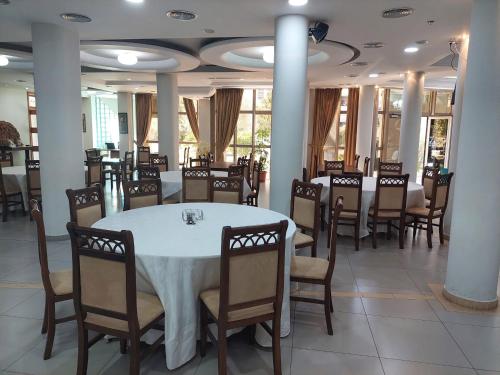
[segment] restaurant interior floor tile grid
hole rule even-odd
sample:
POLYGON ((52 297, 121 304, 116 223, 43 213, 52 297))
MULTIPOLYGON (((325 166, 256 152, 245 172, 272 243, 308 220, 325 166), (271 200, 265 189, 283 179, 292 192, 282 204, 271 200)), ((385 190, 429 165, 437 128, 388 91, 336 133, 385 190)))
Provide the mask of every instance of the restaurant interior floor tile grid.
MULTIPOLYGON (((362 239, 360 251, 355 253, 353 238, 344 237, 339 238, 336 266, 333 277, 334 312, 333 319, 333 336, 327 336, 323 307, 301 303, 292 304, 292 332, 281 342, 283 374, 388 375, 485 375, 500 374, 500 316, 493 314, 467 313, 448 310, 434 296, 429 284, 442 284, 445 278, 448 250, 447 245, 441 246, 435 236, 433 249, 428 249, 424 232, 420 233, 414 243, 409 229, 404 251, 399 249, 396 235, 390 241, 380 234, 378 250, 373 250, 369 239, 362 239)), ((44 298, 37 255, 34 223, 27 217, 19 215, 9 217, 9 222, 0 224, 0 374, 67 375, 76 373, 77 333, 74 321, 57 326, 52 359, 44 361, 42 356, 46 336, 40 334, 44 298)), ((249 345, 245 335, 239 334, 229 338, 228 368, 230 374, 272 374, 272 356, 270 352, 249 345)), ((119 343, 102 341, 90 350, 88 374, 114 375, 128 373, 128 356, 119 354, 119 343)), ((197 356, 184 366, 172 373, 206 375, 217 373, 217 355, 213 346, 209 346, 207 356, 203 359, 197 356)), ((70 241, 48 242, 51 270, 71 267, 70 241)), ((142 373, 154 375, 170 373, 166 368, 164 354, 160 351, 142 363, 142 373)), ((107 213, 111 214, 121 209, 115 192, 106 191, 107 213)), ((57 315, 72 312, 72 302, 57 304, 57 315)), ((322 232, 319 247, 319 256, 327 258, 326 235, 322 232)), ((300 293, 309 294, 319 292, 315 287, 300 288, 300 293)), ((267 202, 264 188, 263 203, 267 202)))

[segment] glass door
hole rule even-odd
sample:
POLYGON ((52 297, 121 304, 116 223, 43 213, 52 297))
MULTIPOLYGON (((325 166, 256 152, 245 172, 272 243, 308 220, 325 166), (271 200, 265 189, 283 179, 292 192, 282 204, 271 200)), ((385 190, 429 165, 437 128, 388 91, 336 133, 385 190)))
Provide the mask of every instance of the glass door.
POLYGON ((448 168, 449 147, 451 131, 451 117, 429 117, 427 127, 426 145, 424 159, 424 165, 428 166, 432 166, 434 162, 439 163, 440 167, 448 168))

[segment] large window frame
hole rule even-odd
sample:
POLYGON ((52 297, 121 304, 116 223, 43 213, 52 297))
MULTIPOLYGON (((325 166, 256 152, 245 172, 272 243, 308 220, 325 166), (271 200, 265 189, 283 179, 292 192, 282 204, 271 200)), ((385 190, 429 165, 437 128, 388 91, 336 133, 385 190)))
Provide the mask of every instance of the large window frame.
POLYGON ((332 140, 333 145, 328 145, 328 140, 327 141, 323 149, 323 155, 325 160, 344 160, 345 154, 346 128, 347 123, 348 101, 349 88, 342 88, 339 106, 336 111, 328 137, 329 140, 332 140))
POLYGON ((31 151, 31 158, 37 160, 39 159, 39 151, 38 134, 37 119, 36 98, 35 93, 28 91, 27 94, 27 103, 29 124, 29 128, 30 144, 33 148, 31 151))

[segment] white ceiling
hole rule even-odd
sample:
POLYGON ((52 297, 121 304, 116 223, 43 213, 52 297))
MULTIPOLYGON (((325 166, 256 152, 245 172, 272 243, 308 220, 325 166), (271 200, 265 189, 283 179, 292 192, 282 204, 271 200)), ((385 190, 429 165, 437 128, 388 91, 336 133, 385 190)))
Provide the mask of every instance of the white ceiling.
MULTIPOLYGON (((358 85, 371 83, 381 85, 398 86, 402 83, 400 74, 408 70, 424 70, 427 74, 426 86, 451 88, 454 81, 443 77, 455 74, 448 66, 430 66, 449 54, 449 40, 460 36, 468 31, 471 4, 471 0, 312 0, 305 7, 295 8, 289 6, 286 0, 146 0, 140 5, 129 4, 124 0, 11 0, 11 5, 0 5, 0 42, 31 44, 30 24, 34 22, 56 23, 77 29, 82 40, 125 39, 160 39, 183 47, 184 52, 190 52, 197 58, 201 46, 209 38, 255 37, 274 35, 274 20, 276 16, 291 13, 303 13, 313 21, 320 20, 330 24, 330 32, 326 38, 351 45, 360 50, 361 54, 357 60, 370 63, 363 67, 353 67, 348 64, 339 66, 327 66, 309 71, 309 79, 314 87, 344 84, 358 85), (385 8, 409 6, 415 9, 414 15, 399 19, 383 19, 380 14, 385 8), (199 16, 193 22, 183 22, 169 19, 165 14, 170 9, 184 9, 196 12, 199 16), (59 14, 64 12, 80 13, 91 17, 93 21, 87 24, 70 24, 60 19, 59 14), (402 51, 406 46, 423 39, 430 41, 417 54, 407 55, 402 51), (365 42, 383 42, 385 46, 379 49, 363 49, 365 42), (374 72, 387 73, 375 79, 368 78, 368 74, 374 72), (215 29, 213 34, 204 33, 205 28, 215 29), (428 19, 436 20, 432 25, 427 24, 428 19), (353 74, 360 75, 354 78, 346 77, 353 74)), ((232 72, 197 72, 179 73, 179 86, 271 85, 272 71, 248 73, 232 72)), ((154 75, 145 73, 86 73, 82 78, 82 85, 94 86, 111 90, 124 89, 132 91, 136 88, 146 91, 154 89, 154 75), (105 85, 111 81, 127 83, 127 78, 131 78, 128 85, 105 85)), ((0 83, 8 78, 13 85, 12 76, 20 73, 0 67, 0 83)))

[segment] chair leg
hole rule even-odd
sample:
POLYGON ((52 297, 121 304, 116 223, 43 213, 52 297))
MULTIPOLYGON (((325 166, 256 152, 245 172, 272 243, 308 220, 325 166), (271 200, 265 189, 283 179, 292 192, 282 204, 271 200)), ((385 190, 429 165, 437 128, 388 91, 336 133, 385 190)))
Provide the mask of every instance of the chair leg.
POLYGON ((324 232, 325 228, 325 205, 321 205, 323 206, 320 206, 320 217, 321 227, 321 231, 324 232))
POLYGON ((416 237, 416 233, 418 228, 418 221, 416 217, 414 217, 413 220, 413 239, 414 241, 416 237))
POLYGON ((405 223, 405 219, 404 217, 400 219, 399 226, 399 245, 400 249, 404 249, 404 241, 405 223))
POLYGON ((329 285, 325 285, 324 306, 325 316, 327 327, 327 329, 328 335, 332 336, 333 334, 332 324, 331 319, 331 310, 330 312, 331 304, 331 289, 329 285))
POLYGON ((427 223, 427 240, 428 248, 432 248, 432 218, 428 218, 427 223))
POLYGON ((227 351, 227 344, 226 331, 220 327, 219 328, 217 341, 218 339, 218 374, 221 375, 226 375, 227 373, 227 365, 226 361, 227 351))
POLYGON ((372 246, 375 250, 377 247, 377 242, 376 238, 377 234, 377 222, 376 218, 373 218, 372 233, 372 246))
POLYGON ((44 360, 50 359, 52 350, 55 333, 55 302, 50 299, 46 299, 47 313, 47 336, 45 349, 44 354, 44 360))
POLYGON ((443 244, 444 244, 444 217, 442 216, 440 217, 439 226, 439 231, 440 243, 443 244))
POLYGON ((140 345, 139 338, 137 337, 131 337, 130 339, 129 364, 129 375, 139 375, 140 373, 140 345))
POLYGON ((330 312, 333 313, 334 311, 333 303, 333 299, 331 297, 330 302, 330 312))
POLYGON ((361 222, 357 221, 355 223, 355 250, 358 251, 359 251, 360 234, 359 235, 360 229, 360 223, 361 222))
POLYGON ((280 328, 279 330, 280 325, 278 321, 275 320, 273 323, 273 333, 272 342, 274 373, 276 375, 280 375, 282 374, 281 365, 281 360, 280 337, 280 328))
POLYGON ((84 327, 79 324, 78 331, 78 358, 77 371, 77 375, 86 375, 87 371, 88 359, 88 331, 84 327))
POLYGON ((4 198, 3 201, 4 201, 2 207, 2 221, 5 222, 7 221, 8 210, 8 206, 6 198, 4 198))
POLYGON ((24 199, 22 195, 22 194, 19 195, 21 207, 23 215, 24 216, 26 216, 26 208, 24 203, 24 199))
POLYGON ((329 217, 327 225, 327 231, 328 229, 327 238, 327 246, 329 249, 331 240, 332 220, 331 215, 329 215, 329 217))
POLYGON ((45 304, 44 313, 42 326, 41 333, 43 334, 47 333, 47 325, 48 313, 47 309, 48 303, 46 299, 45 304))
POLYGON ((387 223, 387 231, 386 236, 389 241, 391 239, 392 221, 388 220, 387 223))
POLYGON ((120 353, 122 354, 126 354, 127 352, 127 339, 120 339, 120 353))
POLYGON ((313 245, 311 247, 311 256, 314 258, 318 257, 317 256, 317 247, 316 240, 313 245))
POLYGON ((207 309, 204 303, 200 300, 200 356, 203 357, 206 355, 207 333, 208 333, 208 314, 207 309))

